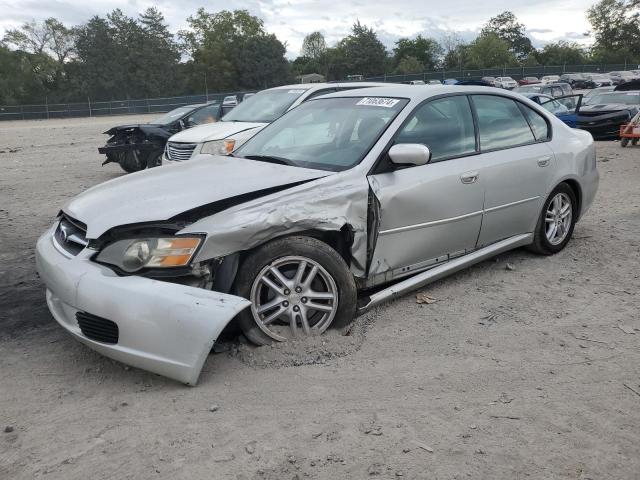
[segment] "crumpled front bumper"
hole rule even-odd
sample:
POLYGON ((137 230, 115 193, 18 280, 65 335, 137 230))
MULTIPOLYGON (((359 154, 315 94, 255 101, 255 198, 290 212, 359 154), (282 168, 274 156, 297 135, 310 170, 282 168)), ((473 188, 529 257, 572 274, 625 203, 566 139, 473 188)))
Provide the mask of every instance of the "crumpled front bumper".
POLYGON ((76 256, 68 255, 54 241, 54 226, 37 241, 36 252, 37 269, 47 288, 46 297, 49 309, 58 323, 84 344, 106 356, 130 365, 168 377, 190 385, 196 384, 203 365, 217 337, 238 312, 249 306, 250 302, 243 298, 197 288, 135 276, 119 277, 111 270, 93 262, 88 258, 95 252, 85 249, 76 256), (105 343, 93 340, 84 335, 76 319, 77 312, 84 312, 116 323, 119 331, 117 343, 105 343))

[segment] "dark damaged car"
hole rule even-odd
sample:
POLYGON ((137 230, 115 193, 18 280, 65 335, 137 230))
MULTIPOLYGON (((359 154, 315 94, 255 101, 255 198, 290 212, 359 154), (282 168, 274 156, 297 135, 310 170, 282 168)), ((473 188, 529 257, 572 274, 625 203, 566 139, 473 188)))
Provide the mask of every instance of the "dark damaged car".
POLYGON ((114 127, 103 133, 110 136, 105 146, 99 148, 98 152, 107 156, 103 164, 118 163, 126 172, 130 173, 157 166, 161 164, 162 156, 169 137, 185 129, 195 126, 218 121, 222 117, 223 107, 220 103, 211 103, 178 107, 148 123, 123 125, 114 127))
POLYGON ((589 100, 589 104, 582 106, 578 114, 577 123, 578 128, 585 130, 591 133, 594 139, 610 139, 619 137, 620 126, 627 123, 640 109, 640 91, 623 91, 606 93, 595 96, 589 100))

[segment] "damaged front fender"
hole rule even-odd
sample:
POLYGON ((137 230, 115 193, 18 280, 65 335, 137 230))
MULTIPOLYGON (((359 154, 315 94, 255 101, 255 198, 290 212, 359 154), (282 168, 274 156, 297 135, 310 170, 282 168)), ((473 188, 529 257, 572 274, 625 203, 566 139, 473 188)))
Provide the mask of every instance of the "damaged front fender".
POLYGON ((340 231, 345 227, 353 233, 350 268, 355 277, 364 277, 367 263, 367 220, 369 187, 365 177, 355 175, 350 172, 343 172, 260 198, 228 209, 200 220, 183 229, 179 234, 206 233, 207 238, 195 261, 202 261, 253 248, 277 237, 304 231, 340 231))

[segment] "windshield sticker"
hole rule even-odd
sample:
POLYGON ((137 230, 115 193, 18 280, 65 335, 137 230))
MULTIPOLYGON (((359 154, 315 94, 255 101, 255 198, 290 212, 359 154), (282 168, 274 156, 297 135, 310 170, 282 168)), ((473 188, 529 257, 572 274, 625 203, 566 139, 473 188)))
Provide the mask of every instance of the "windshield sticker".
POLYGON ((288 92, 286 93, 293 94, 301 94, 305 92, 307 90, 301 89, 294 89, 292 90, 288 90, 288 92))
POLYGON ((378 106, 388 108, 390 108, 397 104, 400 100, 391 98, 371 97, 365 97, 356 103, 356 105, 373 106, 378 106))

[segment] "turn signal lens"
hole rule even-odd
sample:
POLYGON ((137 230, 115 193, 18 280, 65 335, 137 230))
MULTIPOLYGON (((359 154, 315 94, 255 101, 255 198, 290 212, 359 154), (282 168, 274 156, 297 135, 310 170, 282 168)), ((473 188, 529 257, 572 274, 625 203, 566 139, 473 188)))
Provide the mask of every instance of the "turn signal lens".
POLYGON ((145 267, 149 268, 158 267, 169 267, 184 266, 188 265, 200 242, 200 238, 162 238, 157 240, 157 245, 153 251, 150 259, 146 262, 145 267))

